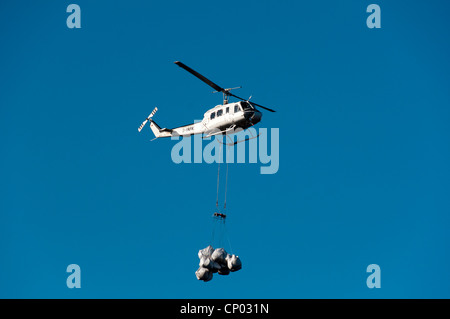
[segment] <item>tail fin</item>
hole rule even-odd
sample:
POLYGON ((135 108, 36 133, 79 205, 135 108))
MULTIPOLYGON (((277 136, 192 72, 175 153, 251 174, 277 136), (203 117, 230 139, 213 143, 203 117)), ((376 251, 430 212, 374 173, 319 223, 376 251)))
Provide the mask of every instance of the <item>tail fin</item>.
POLYGON ((161 137, 160 136, 161 128, 152 120, 150 120, 150 127, 155 136, 155 138, 161 137))
POLYGON ((138 129, 138 133, 139 131, 140 133, 143 128, 147 123, 153 116, 157 111, 158 110, 156 106, 152 112, 140 126, 138 129))
POLYGON ((155 140, 156 138, 165 137, 171 137, 172 135, 172 129, 162 128, 160 128, 156 122, 154 120, 150 119, 150 127, 153 132, 155 135, 155 140))

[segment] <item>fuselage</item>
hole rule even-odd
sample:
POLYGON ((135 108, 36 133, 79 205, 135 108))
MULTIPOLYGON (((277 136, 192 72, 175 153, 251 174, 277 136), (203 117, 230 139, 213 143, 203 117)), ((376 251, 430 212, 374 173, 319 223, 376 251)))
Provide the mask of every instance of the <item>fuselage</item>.
POLYGON ((202 121, 195 123, 175 128, 172 129, 172 133, 179 135, 189 135, 206 133, 206 134, 220 131, 224 131, 232 127, 246 129, 260 122, 262 115, 260 111, 256 109, 249 103, 245 101, 230 103, 223 105, 218 105, 204 113, 202 121))

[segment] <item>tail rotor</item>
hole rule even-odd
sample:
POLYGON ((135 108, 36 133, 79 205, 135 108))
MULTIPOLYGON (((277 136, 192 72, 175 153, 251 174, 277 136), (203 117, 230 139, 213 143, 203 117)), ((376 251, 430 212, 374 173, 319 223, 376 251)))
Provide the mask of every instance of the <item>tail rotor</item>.
POLYGON ((147 123, 154 115, 157 111, 158 109, 156 106, 153 111, 151 113, 146 119, 140 126, 138 129, 138 133, 139 131, 140 133, 143 128, 147 123))

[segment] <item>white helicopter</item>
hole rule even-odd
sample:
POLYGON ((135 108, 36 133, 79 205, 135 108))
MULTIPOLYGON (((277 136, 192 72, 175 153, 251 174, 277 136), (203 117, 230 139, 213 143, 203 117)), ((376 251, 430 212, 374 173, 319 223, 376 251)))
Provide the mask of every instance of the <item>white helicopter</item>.
POLYGON ((158 109, 157 106, 137 130, 140 132, 149 120, 150 122, 150 127, 156 137, 152 140, 159 138, 177 136, 188 136, 196 134, 203 134, 205 138, 220 134, 231 134, 248 128, 256 124, 261 121, 262 113, 254 107, 257 106, 272 112, 276 111, 255 103, 237 96, 229 92, 240 87, 232 88, 222 88, 205 77, 181 62, 176 61, 175 64, 189 72, 216 90, 212 93, 223 92, 223 104, 215 107, 205 112, 202 121, 170 129, 159 127, 152 118, 158 109), (230 95, 242 101, 231 103, 227 102, 230 95))

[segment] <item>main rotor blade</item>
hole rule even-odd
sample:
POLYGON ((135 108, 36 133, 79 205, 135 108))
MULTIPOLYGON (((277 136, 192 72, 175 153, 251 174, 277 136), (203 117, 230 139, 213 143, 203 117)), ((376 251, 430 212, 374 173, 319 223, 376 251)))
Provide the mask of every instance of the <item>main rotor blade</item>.
MULTIPOLYGON (((216 91, 226 93, 226 94, 237 98, 243 101, 248 101, 229 92, 229 89, 226 90, 213 82, 194 70, 179 61, 175 61, 174 63, 176 64, 180 67, 184 69, 198 78, 216 90, 216 91)), ((276 112, 276 111, 253 102, 249 102, 252 104, 262 108, 271 112, 276 112)))
MULTIPOLYGON (((276 112, 276 111, 269 108, 263 106, 259 104, 252 102, 248 102, 250 103, 257 106, 262 108, 271 112, 276 112)), ((247 101, 246 99, 239 97, 233 94, 230 93, 228 94, 243 101, 247 101)))
POLYGON ((219 92, 224 92, 224 88, 221 87, 216 84, 197 72, 179 61, 175 61, 174 63, 178 65, 180 67, 184 69, 198 78, 219 92))

